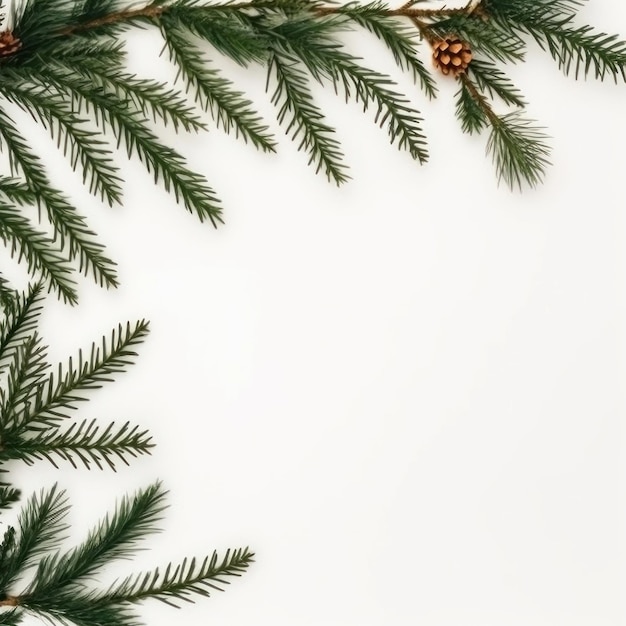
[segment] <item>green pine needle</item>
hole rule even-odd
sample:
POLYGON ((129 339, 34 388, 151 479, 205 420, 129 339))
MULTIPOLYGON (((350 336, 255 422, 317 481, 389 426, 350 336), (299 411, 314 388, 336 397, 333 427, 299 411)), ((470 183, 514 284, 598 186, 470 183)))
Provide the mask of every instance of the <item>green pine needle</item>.
POLYGON ((394 79, 351 54, 342 40, 347 30, 365 30, 384 45, 401 71, 409 74, 429 99, 437 95, 437 70, 428 61, 439 38, 451 36, 465 42, 474 55, 466 73, 477 91, 462 84, 456 96, 457 116, 464 132, 481 133, 500 119, 491 135, 498 177, 514 187, 538 184, 547 163, 544 138, 523 141, 516 115, 526 109, 526 100, 506 75, 506 64, 524 62, 527 45, 533 39, 569 76, 626 80, 626 41, 578 22, 580 0, 482 0, 454 8, 418 1, 392 7, 381 0, 351 1, 343 5, 317 0, 268 0, 211 2, 207 0, 154 0, 138 5, 127 0, 26 0, 17 4, 9 23, 21 46, 0 60, 0 141, 6 149, 11 167, 4 182, 0 173, 0 202, 3 198, 13 221, 3 229, 6 244, 37 278, 45 278, 52 289, 68 302, 76 301, 74 270, 89 274, 103 287, 117 286, 116 270, 80 213, 49 178, 43 164, 2 104, 18 104, 48 129, 89 190, 109 205, 121 201, 122 187, 116 149, 122 147, 145 167, 188 211, 217 226, 222 220, 222 205, 202 174, 190 170, 182 155, 160 138, 157 126, 171 125, 175 132, 204 130, 203 112, 208 113, 219 128, 267 153, 277 151, 277 143, 253 100, 223 75, 220 63, 226 57, 251 72, 263 66, 280 122, 315 169, 337 185, 349 179, 339 141, 323 110, 315 103, 309 79, 330 87, 374 113, 376 123, 387 129, 389 140, 421 164, 428 159, 424 123, 416 102, 419 93, 403 94, 394 79), (173 85, 129 73, 125 33, 137 28, 158 29, 164 40, 164 50, 178 73, 173 85), (36 206, 40 223, 16 229, 16 213, 29 221, 36 206), (51 225, 54 237, 40 239, 51 225), (46 257, 41 247, 53 246, 46 257), (492 100, 505 107, 497 112, 492 100))

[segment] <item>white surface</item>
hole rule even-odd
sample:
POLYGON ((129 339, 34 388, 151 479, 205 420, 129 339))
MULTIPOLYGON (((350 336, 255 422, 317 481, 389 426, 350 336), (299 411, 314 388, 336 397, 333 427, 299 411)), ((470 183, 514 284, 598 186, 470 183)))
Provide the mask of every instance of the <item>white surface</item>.
MULTIPOLYGON (((68 485, 77 505, 72 517, 83 529, 122 492, 162 476, 173 494, 165 528, 135 565, 139 568, 218 548, 250 544, 258 561, 227 593, 177 612, 157 604, 144 608, 148 623, 292 626, 522 626, 621 626, 626 622, 624 417, 626 279, 624 159, 626 87, 565 79, 545 56, 533 53, 513 74, 531 103, 530 112, 553 134, 554 163, 542 188, 520 194, 497 187, 481 141, 462 136, 453 116, 453 84, 441 84, 441 98, 429 104, 415 91, 431 142, 431 163, 421 168, 388 144, 384 131, 331 93, 319 93, 331 123, 337 124, 354 180, 338 190, 306 168, 306 157, 285 139, 277 156, 265 156, 218 131, 198 137, 170 138, 212 182, 225 202, 225 227, 200 226, 157 187, 135 162, 126 166, 126 207, 107 210, 88 200, 82 206, 118 264, 123 287, 107 294, 85 280, 81 285, 81 305, 74 310, 52 302, 45 315, 44 331, 55 360, 74 352, 121 320, 149 317, 153 332, 136 366, 114 385, 96 394, 81 415, 136 421, 151 429, 158 443, 155 454, 114 475, 15 467, 20 483, 40 487, 43 477, 68 485)), ((626 7, 610 0, 593 0, 582 18, 626 37, 626 7)), ((262 76, 252 77, 232 71, 272 121, 262 76)), ((154 41, 148 37, 132 48, 141 73, 152 74, 154 41)), ((368 64, 393 71, 389 58, 359 36, 368 64)), ((55 153, 42 138, 41 150, 55 153)))

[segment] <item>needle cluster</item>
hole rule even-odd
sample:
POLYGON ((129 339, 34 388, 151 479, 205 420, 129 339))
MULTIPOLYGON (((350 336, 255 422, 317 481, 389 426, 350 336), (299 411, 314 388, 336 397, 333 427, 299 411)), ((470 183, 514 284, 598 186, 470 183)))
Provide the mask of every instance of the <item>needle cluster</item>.
POLYGON ((456 8, 412 0, 396 8, 379 1, 337 4, 311 0, 260 0, 220 2, 205 0, 153 0, 141 6, 127 0, 23 0, 6 18, 0 37, 0 145, 9 157, 10 171, 0 178, 0 236, 14 256, 67 302, 76 302, 76 270, 92 275, 99 284, 112 288, 118 281, 114 265, 77 207, 72 204, 57 181, 51 180, 36 150, 11 118, 9 104, 20 106, 49 131, 56 144, 93 194, 110 206, 123 200, 123 176, 115 153, 119 148, 138 160, 192 214, 217 226, 222 219, 222 208, 215 190, 202 174, 190 170, 182 155, 158 137, 158 124, 171 125, 178 132, 202 132, 210 123, 269 154, 277 149, 277 140, 248 97, 222 72, 219 59, 227 57, 243 67, 266 73, 267 96, 275 106, 277 122, 307 155, 310 164, 335 184, 347 182, 349 175, 337 134, 314 97, 313 86, 317 82, 356 102, 387 132, 390 142, 421 164, 429 158, 418 98, 435 98, 439 79, 457 81, 456 111, 463 133, 486 134, 486 149, 494 163, 497 177, 511 187, 539 184, 551 159, 546 132, 525 114, 526 100, 506 74, 506 65, 524 61, 528 44, 538 44, 568 76, 624 81, 626 70, 626 42, 579 23, 580 0, 475 0, 456 8), (177 69, 176 85, 167 84, 128 73, 125 44, 136 28, 151 28, 161 32, 164 54, 177 69), (351 54, 343 44, 343 33, 356 28, 383 42, 398 66, 415 80, 416 92, 402 93, 392 78, 371 68, 367 62, 351 54))
MULTIPOLYGON (((216 552, 201 559, 191 558, 143 573, 135 573, 107 587, 98 587, 97 577, 110 562, 132 557, 139 543, 156 531, 166 505, 166 493, 159 481, 144 489, 122 499, 76 547, 68 550, 61 549, 66 539, 69 506, 66 494, 55 485, 31 496, 23 506, 14 525, 6 526, 0 546, 0 624, 19 624, 27 614, 35 615, 47 623, 82 626, 138 626, 142 623, 132 608, 151 597, 173 606, 224 588, 230 577, 241 575, 254 559, 248 548, 228 551, 220 558, 216 552)), ((144 320, 115 328, 87 351, 53 368, 48 362, 38 329, 45 289, 40 282, 22 294, 12 293, 4 286, 0 320, 0 471, 7 475, 9 466, 18 459, 30 465, 42 459, 56 465, 64 461, 72 466, 115 470, 117 463, 127 464, 135 457, 151 453, 153 445, 149 432, 129 423, 101 425, 97 422, 76 419, 77 406, 88 399, 87 394, 109 382, 134 362, 135 348, 147 337, 148 325, 144 320)), ((14 485, 0 482, 0 512, 19 500, 20 492, 14 485)))

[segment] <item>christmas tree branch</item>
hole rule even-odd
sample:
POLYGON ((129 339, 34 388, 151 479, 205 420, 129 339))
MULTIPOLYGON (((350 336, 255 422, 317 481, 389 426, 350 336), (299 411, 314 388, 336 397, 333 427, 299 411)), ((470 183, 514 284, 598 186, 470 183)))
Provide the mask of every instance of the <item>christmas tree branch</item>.
POLYGON ((513 188, 538 185, 550 161, 545 133, 525 119, 526 100, 507 75, 506 64, 524 62, 528 43, 536 42, 568 76, 626 79, 626 41, 578 22, 579 0, 475 0, 457 7, 431 5, 425 0, 390 6, 379 0, 338 4, 306 0, 265 0, 213 3, 206 0, 155 0, 139 7, 116 0, 25 0, 12 18, 12 30, 0 31, 0 137, 8 149, 10 173, 0 185, 7 199, 3 239, 18 261, 23 259, 33 275, 45 277, 54 290, 70 303, 76 301, 75 266, 106 287, 118 284, 114 267, 76 209, 49 180, 44 167, 3 106, 16 103, 48 129, 91 193, 109 204, 122 202, 122 183, 113 153, 121 146, 134 157, 192 214, 217 226, 223 219, 219 198, 204 176, 191 170, 182 155, 162 141, 152 123, 172 124, 176 131, 203 131, 207 126, 195 108, 209 114, 219 128, 270 154, 279 145, 253 102, 218 66, 222 54, 243 67, 263 67, 269 99, 275 104, 278 124, 308 157, 309 164, 337 185, 350 179, 338 137, 316 100, 312 82, 327 86, 372 112, 375 122, 386 129, 391 143, 405 150, 418 164, 428 160, 424 121, 413 92, 404 95, 393 78, 372 68, 345 48, 342 34, 359 28, 383 43, 402 72, 407 72, 428 98, 436 97, 438 80, 458 79, 457 112, 462 131, 486 135, 486 151, 492 155, 498 179, 513 188), (123 33, 132 27, 155 28, 161 33, 167 58, 178 73, 172 86, 127 72, 123 33), (46 210, 42 227, 14 219, 18 213, 30 221, 25 201, 46 210), (41 239, 50 224, 54 236, 41 239))

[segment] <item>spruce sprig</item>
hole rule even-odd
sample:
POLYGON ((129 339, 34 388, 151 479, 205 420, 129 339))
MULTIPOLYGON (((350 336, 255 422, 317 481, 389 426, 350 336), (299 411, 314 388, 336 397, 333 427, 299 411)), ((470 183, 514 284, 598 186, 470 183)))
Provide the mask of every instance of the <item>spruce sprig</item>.
POLYGON ((498 177, 511 187, 534 186, 544 178, 551 157, 545 133, 526 120, 526 99, 507 76, 507 64, 525 62, 528 43, 538 44, 568 76, 626 80, 626 41, 579 22, 579 0, 471 0, 459 7, 432 5, 426 0, 412 1, 397 7, 378 0, 340 4, 311 0, 245 0, 213 3, 208 0, 153 0, 139 6, 129 0, 25 0, 16 4, 0 37, 0 142, 6 148, 11 168, 0 181, 0 236, 14 256, 68 302, 76 302, 76 270, 92 275, 101 286, 112 287, 118 283, 114 265, 78 210, 46 172, 46 168, 12 118, 11 106, 18 105, 44 125, 92 194, 109 204, 122 202, 123 184, 115 151, 120 148, 141 161, 157 183, 162 184, 192 214, 217 226, 223 219, 218 195, 203 175, 190 170, 183 156, 160 139, 158 126, 172 125, 177 132, 203 132, 208 126, 202 114, 208 114, 217 127, 268 153, 277 150, 277 140, 249 97, 226 74, 219 61, 224 55, 246 69, 266 72, 268 97, 275 104, 278 124, 307 156, 311 166, 339 185, 350 178, 338 136, 315 99, 311 83, 318 82, 373 111, 375 123, 387 129, 390 142, 407 151, 419 164, 428 157, 418 92, 402 93, 393 79, 352 54, 344 44, 344 32, 356 29, 366 31, 388 49, 400 71, 407 72, 428 99, 437 96, 437 79, 458 81, 457 114, 463 132, 486 135, 486 151, 492 156, 498 177), (153 28, 162 35, 164 55, 178 71, 173 86, 128 72, 125 44, 136 28, 153 28), (463 61, 442 50, 442 41, 463 49, 463 61))
MULTIPOLYGON (((103 426, 94 420, 72 420, 78 403, 87 399, 87 393, 100 387, 133 364, 136 356, 135 348, 147 337, 148 323, 144 321, 117 327, 98 344, 93 343, 86 358, 80 350, 77 357, 53 368, 48 361, 45 347, 37 331, 44 291, 43 283, 32 284, 27 292, 16 296, 4 307, 0 322, 0 472, 11 460, 21 460, 28 464, 45 459, 56 466, 61 460, 77 466, 115 469, 118 461, 128 465, 129 459, 152 452, 153 443, 148 432, 127 422, 120 425, 112 423, 103 426)), ((5 483, 0 489, 0 507, 14 501, 15 492, 5 483)))
POLYGON ((152 598, 177 607, 177 600, 193 601, 194 596, 208 596, 212 590, 221 590, 231 577, 242 575, 253 561, 254 555, 247 549, 228 550, 221 559, 215 552, 201 560, 185 558, 178 564, 168 564, 164 569, 130 576, 106 588, 99 588, 93 577, 111 562, 134 556, 139 543, 158 530, 164 509, 166 492, 158 482, 121 500, 113 511, 101 520, 77 547, 63 552, 57 547, 64 536, 69 508, 65 494, 55 486, 31 497, 22 510, 16 528, 9 526, 0 545, 0 606, 13 608, 0 616, 9 620, 7 624, 18 623, 24 614, 32 614, 49 623, 82 626, 136 626, 140 623, 132 606, 152 598))

